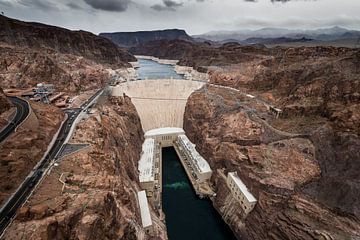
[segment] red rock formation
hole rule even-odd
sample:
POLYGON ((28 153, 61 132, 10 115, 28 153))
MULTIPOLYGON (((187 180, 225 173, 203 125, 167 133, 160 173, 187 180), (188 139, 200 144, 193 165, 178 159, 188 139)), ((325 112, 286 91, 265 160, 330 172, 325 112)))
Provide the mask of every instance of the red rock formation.
MULTIPOLYGON (((59 166, 54 168, 39 187, 29 202, 21 210, 18 216, 5 235, 4 239, 16 239, 24 235, 31 239, 137 239, 143 236, 147 239, 152 238, 142 229, 137 197, 137 193, 140 189, 138 185, 138 178, 137 163, 140 156, 143 133, 138 115, 135 108, 128 97, 113 98, 99 106, 96 113, 79 124, 76 131, 72 142, 90 144, 88 149, 62 159, 59 166), (64 185, 60 182, 60 178, 67 184, 64 185)), ((151 209, 155 233, 154 239, 166 239, 164 224, 160 221, 155 213, 151 209)))
POLYGON ((119 66, 127 66, 129 61, 135 61, 135 58, 130 54, 113 43, 109 40, 84 31, 72 31, 61 28, 38 23, 24 22, 8 18, 4 16, 0 16, 0 25, 2 26, 0 29, 0 42, 25 48, 40 49, 45 52, 47 48, 55 50, 59 53, 66 54, 70 54, 84 57, 96 61, 100 63, 111 64, 119 66))
POLYGON ((360 237, 359 200, 359 186, 357 182, 359 169, 358 158, 359 137, 350 135, 341 138, 335 136, 331 138, 329 134, 334 134, 332 129, 318 129, 310 135, 304 134, 289 133, 273 127, 269 123, 286 120, 275 120, 259 102, 251 100, 236 92, 217 88, 210 87, 192 94, 187 104, 184 119, 184 129, 191 140, 196 143, 199 151, 209 162, 215 173, 212 179, 217 195, 213 200, 214 205, 239 238, 244 239, 347 239, 360 237), (245 184, 258 200, 256 207, 246 218, 240 206, 232 196, 222 174, 216 170, 225 169, 225 174, 230 171, 236 171, 245 184), (342 145, 332 148, 337 140, 342 145))

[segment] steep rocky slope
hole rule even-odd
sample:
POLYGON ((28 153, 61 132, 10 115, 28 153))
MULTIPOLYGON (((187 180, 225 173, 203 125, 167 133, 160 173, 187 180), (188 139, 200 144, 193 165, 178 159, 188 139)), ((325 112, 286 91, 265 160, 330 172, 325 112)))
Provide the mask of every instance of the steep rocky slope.
POLYGON ((184 30, 176 29, 167 29, 165 30, 144 31, 132 32, 124 32, 104 33, 100 33, 99 35, 108 39, 109 39, 118 45, 124 47, 133 47, 141 44, 145 44, 152 41, 163 40, 172 40, 179 39, 183 40, 192 41, 192 39, 184 30))
MULTIPOLYGON (((90 144, 88 148, 75 154, 62 159, 59 166, 54 168, 36 191, 30 202, 21 209, 17 218, 5 235, 5 239, 17 239, 24 235, 29 239, 150 239, 148 235, 142 229, 137 197, 138 185, 138 179, 137 162, 140 157, 141 147, 143 140, 143 133, 138 115, 128 96, 120 98, 113 98, 101 105, 97 106, 97 112, 79 124, 72 140, 73 143, 85 143, 90 144)), ((166 239, 164 227, 152 210, 153 220, 156 227, 155 239, 166 239)))
POLYGON ((5 112, 11 108, 11 104, 9 100, 8 100, 4 94, 3 90, 0 87, 0 115, 5 112))
POLYGON ((241 211, 231 212, 239 208, 230 196, 221 174, 217 174, 213 179, 219 192, 213 203, 226 220, 239 235, 251 239, 343 239, 360 238, 360 204, 359 191, 360 154, 358 150, 360 145, 359 128, 360 120, 359 115, 360 51, 356 49, 325 47, 303 48, 278 48, 268 49, 260 54, 254 51, 258 58, 241 62, 236 59, 226 66, 209 66, 212 83, 230 87, 255 95, 255 99, 238 96, 236 92, 228 89, 208 88, 193 94, 188 102, 184 119, 186 132, 215 169, 224 169, 237 172, 259 201, 254 211, 244 221, 241 211), (271 115, 263 103, 264 100, 282 109, 282 114, 279 119, 271 115))
POLYGON ((104 85, 109 79, 109 74, 106 67, 91 60, 73 55, 65 54, 59 54, 54 50, 41 51, 32 49, 26 49, 19 47, 0 46, 0 55, 2 59, 0 62, 0 86, 4 88, 9 88, 14 87, 22 89, 33 87, 38 83, 44 82, 49 83, 53 83, 58 91, 66 91, 72 93, 77 93, 91 89, 95 89, 104 85))
POLYGON ((72 31, 65 29, 38 23, 34 23, 24 22, 0 16, 0 58, 0 87, 5 88, 15 87, 20 88, 25 88, 32 87, 37 83, 44 82, 54 84, 57 90, 66 91, 73 93, 78 93, 82 91, 102 87, 109 79, 109 75, 108 68, 116 69, 130 66, 129 61, 137 61, 133 56, 113 43, 109 40, 84 31, 72 31))
POLYGON ((215 173, 212 180, 218 194, 213 201, 214 205, 239 238, 244 239, 355 239, 360 237, 360 231, 359 206, 360 206, 358 177, 359 169, 359 159, 358 155, 359 137, 352 135, 342 135, 343 140, 336 136, 333 129, 328 125, 319 128, 310 134, 298 133, 289 133, 273 127, 269 122, 287 120, 277 120, 269 114, 261 102, 247 98, 237 92, 219 88, 210 87, 192 94, 187 104, 184 120, 184 129, 191 140, 197 144, 197 149, 206 157, 215 173), (232 197, 229 189, 224 179, 221 168, 225 170, 225 176, 228 171, 236 171, 240 177, 258 200, 256 207, 246 218, 240 206, 232 197), (336 148, 335 142, 340 143, 336 148))
POLYGON ((134 57, 114 44, 109 40, 84 31, 72 31, 61 28, 38 23, 34 23, 24 22, 8 18, 4 16, 0 16, 0 25, 2 26, 0 29, 0 42, 23 47, 35 49, 54 49, 58 52, 64 54, 71 54, 81 56, 102 63, 111 64, 115 64, 119 66, 126 66, 128 61, 135 61, 134 57))

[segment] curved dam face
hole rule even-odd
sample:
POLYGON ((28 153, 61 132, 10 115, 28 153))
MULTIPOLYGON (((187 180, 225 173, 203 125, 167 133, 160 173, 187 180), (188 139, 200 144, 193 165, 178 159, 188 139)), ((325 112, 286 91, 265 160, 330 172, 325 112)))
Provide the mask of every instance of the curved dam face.
POLYGON ((131 98, 133 103, 135 106, 140 117, 143 129, 145 132, 152 129, 168 127, 174 127, 183 128, 183 117, 187 100, 191 93, 202 87, 205 83, 203 82, 187 80, 169 79, 154 79, 150 80, 142 80, 127 82, 121 84, 114 87, 112 91, 112 96, 121 96, 125 94, 131 98))

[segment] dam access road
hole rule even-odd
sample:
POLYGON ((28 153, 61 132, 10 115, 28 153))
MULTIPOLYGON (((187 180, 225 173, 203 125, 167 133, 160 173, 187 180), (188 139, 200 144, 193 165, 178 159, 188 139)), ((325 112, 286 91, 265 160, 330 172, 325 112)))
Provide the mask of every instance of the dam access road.
POLYGON ((103 89, 98 91, 90 98, 78 108, 74 109, 69 109, 65 110, 67 117, 63 123, 60 129, 57 137, 49 152, 46 155, 37 165, 31 173, 27 177, 16 191, 3 206, 0 211, 0 237, 11 223, 15 216, 19 208, 25 204, 27 200, 32 194, 35 189, 47 172, 51 167, 53 162, 61 151, 63 146, 66 142, 68 135, 72 132, 71 130, 77 119, 83 110, 85 112, 89 107, 93 105, 96 100, 102 93, 103 89))

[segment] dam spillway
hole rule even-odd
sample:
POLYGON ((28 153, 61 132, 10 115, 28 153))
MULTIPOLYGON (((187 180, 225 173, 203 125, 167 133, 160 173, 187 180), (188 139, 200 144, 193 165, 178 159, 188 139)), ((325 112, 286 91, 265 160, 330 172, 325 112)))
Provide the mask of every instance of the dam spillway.
POLYGON ((113 88, 112 93, 113 96, 121 96, 125 94, 131 98, 133 103, 135 106, 140 117, 143 129, 145 132, 152 129, 167 127, 176 127, 183 128, 183 117, 187 100, 191 93, 202 87, 205 83, 203 82, 179 79, 153 79, 149 80, 142 80, 126 82, 118 85, 113 88))

